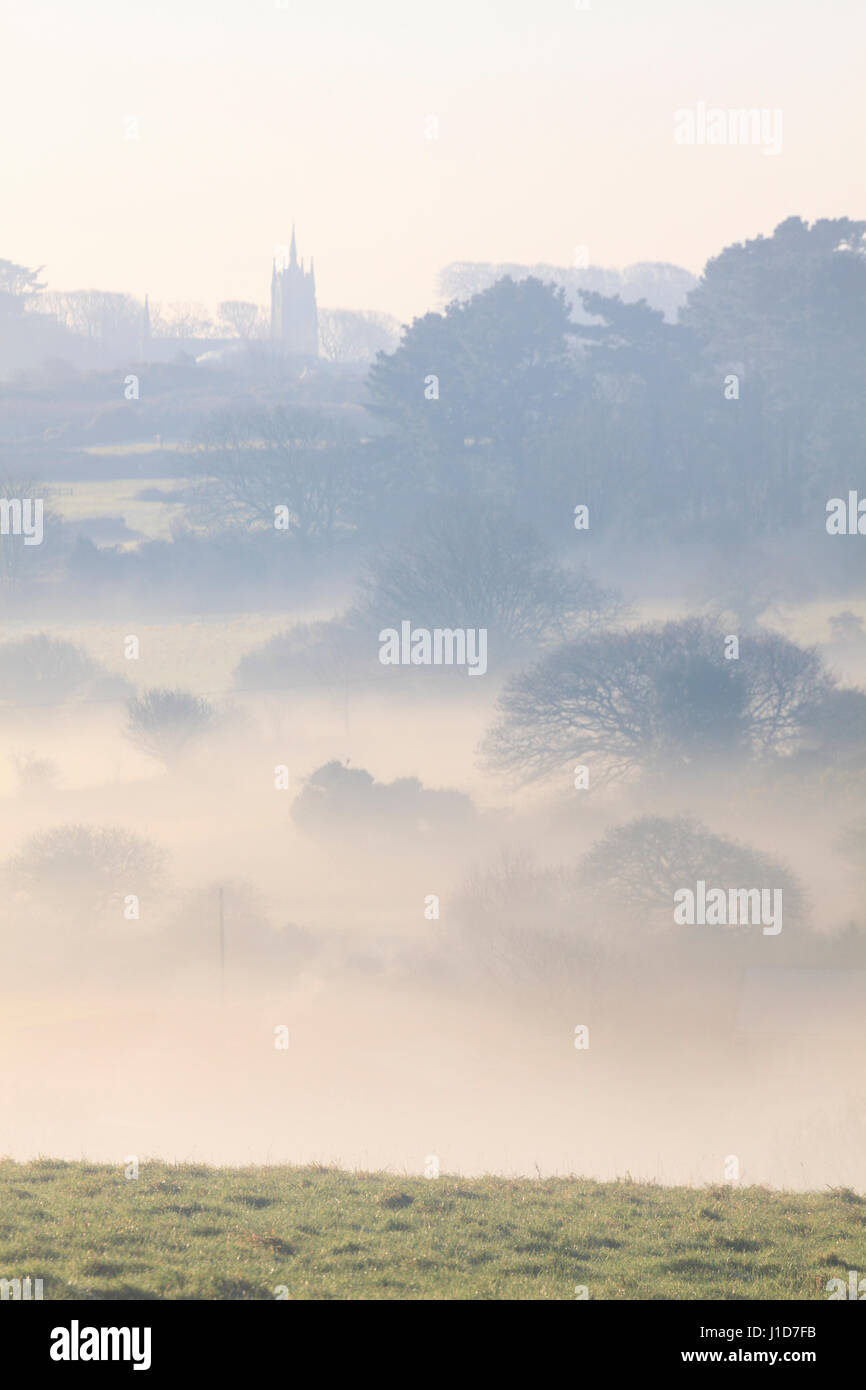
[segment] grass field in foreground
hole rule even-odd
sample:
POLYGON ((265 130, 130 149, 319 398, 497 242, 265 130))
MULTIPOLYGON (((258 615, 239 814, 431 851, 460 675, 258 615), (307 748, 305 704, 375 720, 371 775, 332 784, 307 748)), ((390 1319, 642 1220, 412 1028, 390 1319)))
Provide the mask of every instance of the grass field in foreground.
POLYGON ((827 1299, 826 1282, 853 1269, 866 1273, 866 1199, 848 1190, 801 1194, 771 1192, 760 1188, 667 1188, 630 1181, 604 1183, 581 1179, 409 1178, 386 1174, 354 1174, 333 1169, 273 1167, 226 1169, 143 1163, 138 1179, 126 1179, 122 1168, 41 1159, 27 1164, 0 1161, 0 1278, 43 1278, 45 1299, 274 1299, 281 1284, 292 1298, 575 1299, 578 1284, 594 1299, 827 1299))

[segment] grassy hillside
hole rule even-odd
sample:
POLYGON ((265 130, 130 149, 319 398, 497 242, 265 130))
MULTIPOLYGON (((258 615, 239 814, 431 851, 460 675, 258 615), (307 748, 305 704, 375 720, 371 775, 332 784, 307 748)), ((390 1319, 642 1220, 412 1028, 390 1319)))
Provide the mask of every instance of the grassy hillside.
POLYGON ((290 1298, 574 1299, 579 1284, 595 1299, 825 1299, 827 1279, 866 1269, 866 1199, 848 1190, 802 1194, 776 1193, 757 1188, 665 1188, 628 1181, 602 1183, 579 1179, 522 1180, 403 1177, 313 1168, 215 1169, 143 1163, 138 1179, 125 1179, 123 1168, 43 1160, 25 1164, 0 1162, 0 1277, 42 1277, 45 1299, 273 1299, 283 1284, 290 1298))

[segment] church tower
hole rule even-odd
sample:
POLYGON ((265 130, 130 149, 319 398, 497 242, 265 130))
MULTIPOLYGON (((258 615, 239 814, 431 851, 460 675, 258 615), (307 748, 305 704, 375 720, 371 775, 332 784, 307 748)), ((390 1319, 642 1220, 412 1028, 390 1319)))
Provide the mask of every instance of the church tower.
POLYGON ((309 272, 305 272, 303 262, 298 263, 294 224, 293 224, 288 264, 279 264, 276 259, 273 265, 271 291, 271 335, 273 340, 282 344, 289 354, 306 357, 318 357, 318 324, 314 268, 312 260, 309 272))

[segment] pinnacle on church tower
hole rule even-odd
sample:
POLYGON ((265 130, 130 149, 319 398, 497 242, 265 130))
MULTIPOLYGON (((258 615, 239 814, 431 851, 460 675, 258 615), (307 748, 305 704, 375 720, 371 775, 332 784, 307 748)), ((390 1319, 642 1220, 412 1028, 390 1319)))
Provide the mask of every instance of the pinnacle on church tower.
POLYGON ((149 346, 151 342, 151 324, 149 310, 149 299, 146 293, 143 307, 139 331, 138 348, 139 359, 144 360, 149 346))
POLYGON ((303 260, 298 261, 295 227, 293 222, 288 265, 274 263, 271 290, 271 336, 274 341, 282 343, 289 354, 305 357, 318 357, 318 323, 315 282, 312 258, 309 272, 305 271, 303 260))

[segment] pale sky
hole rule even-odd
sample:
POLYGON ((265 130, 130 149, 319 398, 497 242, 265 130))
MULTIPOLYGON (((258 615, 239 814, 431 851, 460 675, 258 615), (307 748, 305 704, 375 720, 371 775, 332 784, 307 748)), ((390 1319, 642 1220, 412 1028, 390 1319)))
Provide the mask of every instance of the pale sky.
POLYGON ((863 138, 866 7, 861 0, 593 0, 587 12, 570 0, 275 0, 1 0, 0 89, 2 207, 0 257, 44 266, 50 289, 98 288, 150 294, 153 301, 267 299, 274 246, 288 241, 294 218, 301 256, 315 255, 320 304, 385 310, 405 319, 434 305, 435 272, 455 259, 572 265, 576 245, 586 245, 591 263, 616 267, 643 260, 668 260, 696 271, 727 243, 770 231, 786 216, 865 216, 863 138), (683 147, 673 143, 674 110, 699 103, 783 110, 783 152, 774 158, 753 147, 683 147), (428 116, 439 117, 439 139, 424 137, 428 116), (129 116, 140 123, 138 140, 123 138, 129 116))

